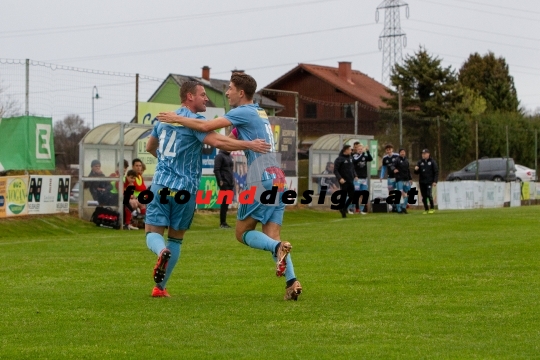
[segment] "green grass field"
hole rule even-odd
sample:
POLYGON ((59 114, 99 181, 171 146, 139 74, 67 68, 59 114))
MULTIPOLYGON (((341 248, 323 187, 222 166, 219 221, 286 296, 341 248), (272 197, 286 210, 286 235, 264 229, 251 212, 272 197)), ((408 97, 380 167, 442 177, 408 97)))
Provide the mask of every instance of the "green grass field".
POLYGON ((283 302, 284 280, 276 278, 270 254, 239 244, 234 237, 234 231, 217 229, 218 215, 196 215, 193 228, 185 238, 180 261, 168 285, 172 298, 150 298, 155 257, 145 246, 144 231, 118 231, 99 228, 68 215, 0 220, 0 272, 1 286, 0 359, 70 358, 191 359, 246 359, 483 358, 538 358, 540 353, 540 208, 532 207, 440 212, 423 216, 417 210, 406 216, 387 214, 354 215, 342 220, 337 212, 297 210, 287 212, 282 236, 293 244, 292 254, 297 275, 305 290, 298 302, 283 302))

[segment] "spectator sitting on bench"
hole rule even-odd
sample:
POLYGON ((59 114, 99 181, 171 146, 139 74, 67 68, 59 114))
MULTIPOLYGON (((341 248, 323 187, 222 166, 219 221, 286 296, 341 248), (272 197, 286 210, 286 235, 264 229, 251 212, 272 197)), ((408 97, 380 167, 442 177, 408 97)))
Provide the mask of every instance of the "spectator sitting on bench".
MULTIPOLYGON (((107 205, 110 201, 110 194, 111 184, 107 181, 89 181, 85 183, 85 188, 88 188, 91 194, 93 199, 99 203, 99 205, 107 205)), ((96 159, 91 162, 91 171, 87 177, 106 177, 101 170, 101 165, 100 161, 96 159)))
MULTIPOLYGON (((336 191, 340 189, 339 188, 336 177, 335 176, 331 177, 321 177, 319 181, 319 194, 321 191, 321 187, 326 185, 327 189, 327 195, 331 195, 331 194, 336 191)), ((333 175, 334 173, 334 163, 332 162, 327 162, 326 169, 320 174, 325 175, 333 175)))

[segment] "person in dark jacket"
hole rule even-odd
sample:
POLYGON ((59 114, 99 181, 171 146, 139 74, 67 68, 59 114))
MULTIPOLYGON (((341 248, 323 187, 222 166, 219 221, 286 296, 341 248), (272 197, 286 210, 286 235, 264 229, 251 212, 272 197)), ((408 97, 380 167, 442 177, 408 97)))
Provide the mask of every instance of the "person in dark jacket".
POLYGON ((422 214, 430 214, 434 213, 434 203, 431 189, 437 185, 439 172, 438 166, 435 160, 430 157, 430 153, 428 149, 423 149, 422 154, 422 159, 418 161, 414 169, 414 173, 419 175, 419 184, 421 192, 423 205, 425 210, 422 214), (429 201, 430 206, 428 209, 428 202, 429 201))
MULTIPOLYGON (((89 181, 85 183, 85 188, 89 188, 92 198, 96 201, 98 201, 99 205, 106 205, 110 204, 109 194, 112 187, 109 181, 95 181, 91 182, 89 181)), ((101 170, 101 165, 100 161, 96 159, 91 162, 91 171, 87 177, 105 177, 104 173, 101 170)))
MULTIPOLYGON (((354 152, 352 156, 356 175, 358 176, 359 188, 354 190, 361 191, 368 190, 368 162, 371 162, 373 159, 371 155, 367 146, 365 147, 360 142, 354 142, 354 152)), ((359 210, 362 215, 365 215, 364 209, 365 205, 360 203, 359 196, 356 196, 357 200, 355 206, 359 210)))
POLYGON ((396 190, 401 191, 401 202, 397 205, 397 209, 398 213, 403 214, 408 214, 406 209, 408 202, 408 192, 411 187, 411 181, 412 179, 409 166, 409 162, 406 156, 406 152, 403 148, 399 150, 399 156, 396 160, 391 167, 391 169, 395 176, 396 182, 396 190))
MULTIPOLYGON (((214 173, 220 190, 234 190, 234 183, 233 170, 234 164, 230 152, 221 150, 215 158, 214 165, 214 173)), ((229 204, 224 200, 221 205, 220 212, 220 228, 230 228, 226 221, 226 215, 228 210, 229 204)))
MULTIPOLYGON (((340 210, 343 218, 345 218, 347 213, 347 209, 349 205, 354 197, 354 181, 358 179, 354 169, 353 161, 351 156, 352 150, 351 145, 344 145, 339 155, 336 159, 334 163, 334 173, 340 185, 341 189, 345 191, 347 195, 347 199, 344 208, 343 206, 340 210)), ((350 210, 349 212, 351 215, 352 213, 350 210)))

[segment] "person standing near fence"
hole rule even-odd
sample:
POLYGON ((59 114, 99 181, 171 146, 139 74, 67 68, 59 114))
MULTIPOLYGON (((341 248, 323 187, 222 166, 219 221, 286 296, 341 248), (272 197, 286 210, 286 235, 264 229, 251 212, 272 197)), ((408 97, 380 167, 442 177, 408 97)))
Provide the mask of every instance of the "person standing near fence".
MULTIPOLYGON (((233 171, 234 163, 229 151, 221 150, 215 158, 214 163, 214 173, 216 177, 216 180, 220 190, 234 190, 234 182, 233 171)), ((225 200, 221 203, 220 212, 220 228, 230 229, 230 227, 226 221, 226 217, 229 205, 225 200)))
POLYGON ((354 214, 348 207, 354 199, 354 181, 358 179, 354 169, 353 159, 351 158, 352 149, 350 145, 344 145, 338 157, 334 163, 334 172, 342 190, 346 193, 341 196, 348 196, 344 206, 340 210, 342 218, 346 218, 347 211, 350 214, 354 214))
MULTIPOLYGON (((386 171, 388 173, 387 184, 388 191, 389 193, 395 189, 395 185, 396 183, 395 178, 395 174, 391 168, 399 156, 399 155, 393 152, 393 145, 388 143, 385 147, 385 155, 382 160, 382 164, 380 176, 380 182, 385 176, 386 171)), ((398 209, 394 205, 393 209, 398 209)))
POLYGON ((438 166, 435 160, 431 158, 429 149, 422 149, 422 158, 417 163, 414 169, 414 173, 419 175, 419 183, 424 209, 423 214, 434 214, 434 202, 432 192, 433 187, 437 186, 439 171, 438 166), (428 205, 428 200, 429 202, 429 208, 428 205))
POLYGON ((391 168, 395 175, 396 185, 396 190, 401 191, 401 195, 400 204, 397 204, 397 210, 399 214, 407 214, 408 194, 411 187, 411 181, 412 179, 409 166, 409 162, 406 156, 406 152, 403 148, 399 150, 399 155, 394 164, 391 168))
MULTIPOLYGON (((373 159, 371 155, 367 146, 365 147, 360 142, 355 142, 354 145, 355 153, 352 155, 355 172, 358 177, 359 187, 358 191, 368 191, 368 162, 371 162, 373 159)), ((366 205, 360 203, 360 196, 354 205, 360 210, 360 214, 364 215, 367 214, 364 210, 366 205)))

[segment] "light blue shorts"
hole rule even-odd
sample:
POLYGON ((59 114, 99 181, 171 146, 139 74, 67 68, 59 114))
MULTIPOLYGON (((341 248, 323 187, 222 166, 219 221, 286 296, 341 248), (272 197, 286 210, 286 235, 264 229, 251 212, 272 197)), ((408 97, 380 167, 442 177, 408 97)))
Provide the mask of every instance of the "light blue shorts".
POLYGON ((389 191, 390 191, 394 190, 396 186, 396 182, 394 178, 388 178, 387 181, 387 186, 389 191))
POLYGON ((263 224, 270 222, 275 223, 281 226, 283 221, 285 205, 280 200, 280 204, 277 206, 271 206, 259 203, 255 201, 253 204, 240 204, 238 211, 237 220, 244 220, 248 217, 251 217, 263 224))
POLYGON ((161 204, 159 191, 165 186, 153 184, 151 187, 154 197, 152 201, 147 205, 145 223, 156 226, 168 226, 175 230, 188 230, 192 222, 196 206, 196 194, 190 194, 190 198, 188 202, 184 204, 178 204, 174 198, 174 193, 178 190, 172 189, 168 190, 172 193, 167 197, 168 203, 166 204, 161 204))

